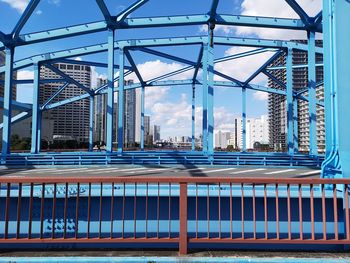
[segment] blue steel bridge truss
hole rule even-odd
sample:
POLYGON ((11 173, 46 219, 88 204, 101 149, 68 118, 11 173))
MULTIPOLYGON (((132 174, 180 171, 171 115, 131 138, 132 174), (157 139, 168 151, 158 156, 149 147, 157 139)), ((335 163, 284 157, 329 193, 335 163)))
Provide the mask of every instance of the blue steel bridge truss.
MULTIPOLYGON (((347 121, 349 95, 346 91, 346 85, 349 81, 348 67, 350 59, 349 47, 350 38, 346 31, 350 9, 350 3, 345 0, 323 0, 323 10, 311 18, 295 0, 285 0, 298 15, 299 19, 233 15, 224 15, 217 12, 219 0, 213 0, 206 14, 196 15, 186 14, 177 16, 143 17, 129 17, 134 11, 147 4, 148 0, 137 1, 117 15, 111 14, 103 0, 95 0, 105 20, 32 33, 20 33, 41 0, 31 0, 10 34, 0 32, 0 50, 6 53, 5 65, 0 66, 0 74, 4 74, 4 96, 0 101, 3 106, 2 141, 2 164, 68 164, 86 160, 85 164, 92 163, 187 163, 289 165, 321 165, 324 156, 318 156, 316 122, 316 105, 325 106, 326 124, 326 152, 322 168, 324 177, 347 176, 350 172, 350 142, 347 138, 350 133, 350 127, 347 121), (203 126, 202 124, 203 147, 202 152, 194 152, 194 139, 192 145, 192 152, 151 152, 123 152, 123 141, 124 89, 141 89, 141 150, 144 150, 144 108, 145 88, 152 86, 167 86, 192 85, 193 90, 192 119, 192 138, 194 138, 195 104, 196 86, 202 86, 203 126), (248 89, 286 96, 287 106, 288 150, 286 154, 269 153, 251 154, 245 153, 247 145, 243 144, 243 152, 238 154, 215 153, 213 144, 214 124, 214 109, 213 104, 215 88, 220 86, 242 89, 243 143, 246 135, 246 98, 248 89), (107 130, 106 153, 81 153, 61 154, 40 153, 42 112, 83 99, 89 99, 92 106, 95 97, 107 93, 107 130), (14 54, 17 47, 95 33, 107 30, 108 36, 105 43, 40 54, 14 61, 14 54), (254 27, 290 30, 307 31, 308 40, 306 44, 291 41, 215 36, 215 27, 220 25, 254 27), (189 26, 193 25, 207 25, 208 33, 203 36, 116 40, 116 33, 127 29, 189 26), (106 68, 108 73, 108 83, 94 90, 83 85, 54 66, 55 62, 64 62, 88 65, 106 68), (184 68, 149 80, 143 79, 131 54, 136 50, 185 64, 184 68), (274 52, 274 55, 248 78, 240 80, 218 71, 214 66, 218 63, 264 52, 274 52), (31 154, 10 153, 11 124, 32 117, 31 154), (296 104, 298 100, 308 101, 310 126, 309 139, 310 151, 308 155, 298 154, 298 128, 296 104), (190 45, 200 49, 197 61, 192 61, 157 50, 158 47, 190 45), (33 104, 26 104, 14 101, 11 97, 13 85, 33 83, 33 104), (308 85, 302 92, 293 90, 293 68, 308 67, 308 85), (215 59, 213 49, 217 46, 242 46, 256 48, 249 51, 215 59), (61 82, 61 87, 43 105, 39 104, 39 84, 61 82), (82 95, 59 101, 54 100, 70 83, 85 91, 82 95), (105 52, 109 55, 107 63, 88 61, 76 61, 71 58, 105 52), (113 150, 113 127, 114 97, 116 91, 118 95, 117 151, 113 150), (252 80, 261 73, 266 75, 280 87, 279 89, 251 84, 252 80), (13 71, 31 67, 34 71, 34 79, 13 80, 13 71), (298 50, 308 52, 308 63, 304 65, 293 65, 292 54, 298 50), (56 79, 40 79, 40 66, 44 66, 60 76, 56 79), (279 69, 286 69, 286 82, 284 83, 272 77, 271 72, 279 69), (128 85, 124 84, 124 78, 131 73, 135 73, 140 83, 128 85), (316 83, 316 67, 324 65, 324 82, 316 83), (286 64, 272 67, 271 62, 282 54, 286 54, 286 64), (194 69, 193 77, 186 80, 176 80, 176 75, 194 69), (316 88, 324 84, 325 100, 320 102, 316 97, 316 88), (315 43, 315 33, 323 33, 324 48, 317 47, 315 43), (316 64, 316 53, 323 54, 324 63, 316 64), (21 110, 20 114, 14 116, 11 111, 15 108, 21 110), (214 81, 214 75, 221 77, 225 81, 214 81), (198 73, 201 68, 204 76, 198 79, 198 73), (119 72, 119 76, 115 77, 115 72, 119 72)), ((94 107, 90 107, 90 120, 89 151, 93 148, 93 125, 94 107)))

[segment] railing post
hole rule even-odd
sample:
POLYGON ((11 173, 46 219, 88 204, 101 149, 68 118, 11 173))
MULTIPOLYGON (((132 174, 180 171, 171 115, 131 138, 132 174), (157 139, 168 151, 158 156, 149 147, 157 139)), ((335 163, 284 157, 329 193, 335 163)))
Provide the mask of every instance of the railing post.
POLYGON ((180 203, 180 212, 179 219, 180 223, 179 244, 179 254, 182 255, 186 255, 187 253, 188 246, 187 225, 187 183, 180 183, 180 193, 179 197, 180 203))

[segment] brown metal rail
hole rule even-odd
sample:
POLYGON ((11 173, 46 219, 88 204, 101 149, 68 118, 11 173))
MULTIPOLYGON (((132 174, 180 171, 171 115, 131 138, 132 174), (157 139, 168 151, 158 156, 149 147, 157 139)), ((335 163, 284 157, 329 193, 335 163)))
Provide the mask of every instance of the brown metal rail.
POLYGON ((4 200, 4 233, 0 233, 0 243, 156 243, 179 243, 179 254, 187 254, 188 243, 238 243, 315 244, 350 244, 350 229, 348 189, 349 179, 249 178, 242 178, 212 177, 208 178, 196 177, 143 177, 54 177, 47 178, 39 177, 0 177, 1 195, 4 200), (145 185, 145 210, 144 214, 145 230, 143 234, 138 232, 136 226, 138 218, 138 198, 137 185, 145 185), (34 187, 39 185, 42 190, 39 211, 40 230, 38 235, 33 234, 33 224, 34 187), (195 186, 195 196, 191 196, 195 201, 195 220, 194 234, 190 236, 188 226, 188 189, 188 185, 195 186), (179 230, 175 235, 171 228, 172 214, 172 197, 176 195, 172 189, 174 185, 179 186, 179 230), (268 187, 273 187, 275 195, 273 199, 275 209, 275 233, 271 235, 268 200, 268 187), (199 232, 199 207, 198 203, 200 198, 206 201, 206 209, 207 233, 199 232), (28 223, 28 228, 25 232, 21 226, 24 211, 22 202, 24 186, 29 190, 28 205, 29 209, 26 216, 28 223), (344 216, 344 232, 340 233, 338 223, 339 219, 339 195, 336 187, 342 186, 344 216), (86 234, 81 236, 79 221, 83 197, 86 203, 86 234), (68 193, 69 186, 76 186, 78 190, 74 200, 75 206, 74 211, 69 210, 68 193), (209 206, 211 198, 209 187, 213 185, 217 186, 217 212, 209 206), (156 195, 151 195, 157 199, 154 211, 149 209, 149 184, 156 185, 156 195), (133 231, 125 233, 126 209, 132 209, 133 231), (92 186, 100 186, 98 209, 93 210, 92 195, 92 186), (169 229, 165 232, 160 231, 160 218, 161 210, 166 211, 169 229), (282 203, 286 210, 287 234, 281 234, 281 209, 282 203), (57 231, 55 225, 57 214, 63 208, 63 233, 57 231), (121 211, 115 209, 117 204, 115 198, 117 194, 115 188, 117 184, 123 186, 121 197, 121 211), (130 185, 134 187, 133 204, 127 207, 126 198, 131 197, 126 195, 125 188, 130 185), (292 221, 293 213, 297 213, 299 220, 299 233, 297 237, 292 230, 292 221), (308 213, 311 226, 310 236, 305 234, 303 223, 305 222, 305 209, 309 209, 308 213), (223 198, 229 199, 229 219, 224 219, 222 214, 223 198), (218 224, 218 234, 213 236, 210 228, 211 218, 215 214, 218 224), (321 213, 322 233, 317 235, 315 228, 315 218, 317 213, 321 213), (233 208, 234 197, 233 186, 239 191, 240 212, 233 208), (315 212, 315 185, 319 186, 320 192, 319 196, 321 209, 315 212), (167 186, 169 198, 163 199, 168 203, 161 205, 161 186, 167 186), (75 219, 74 233, 67 233, 67 217, 75 219), (149 220, 152 215, 156 220, 156 230, 154 234, 148 231, 149 220), (331 237, 327 231, 327 219, 331 216, 335 225, 331 237), (66 190, 63 197, 61 195, 62 206, 58 207, 58 187, 64 185, 66 190), (91 219, 95 215, 98 226, 98 233, 91 233, 91 219), (121 218, 122 224, 120 236, 114 229, 117 216, 121 218), (51 234, 44 231, 44 221, 49 218, 52 222, 51 234), (222 221, 230 221, 229 233, 222 233, 222 221), (246 186, 251 188, 251 207, 246 205, 247 201, 246 186), (83 184, 88 187, 87 196, 82 197, 79 189, 83 184), (229 196, 222 197, 221 186, 229 186, 229 196), (208 188, 206 196, 199 196, 198 190, 199 186, 208 188), (16 221, 15 234, 9 233, 10 221, 16 221), (111 195, 106 197, 103 193, 104 186, 111 186, 111 195), (53 186, 53 196, 47 196, 45 189, 49 185, 53 186), (246 228, 247 221, 253 222, 252 233, 247 233, 246 228), (46 202, 52 202, 49 216, 45 211, 44 207, 46 202), (331 198, 332 215, 327 215, 327 202, 331 198), (264 231, 257 231, 257 223, 260 219, 263 223, 264 231), (281 186, 285 187, 286 194, 283 203, 280 191, 281 186), (234 225, 234 217, 237 212, 240 216, 240 224, 234 225), (246 209, 251 209, 252 219, 246 220, 246 209), (304 207, 303 198, 308 198, 310 203, 309 207, 304 207), (103 231, 103 224, 110 224, 109 232, 103 231), (291 197, 291 187, 296 188, 296 197, 291 197), (103 214, 109 210, 109 222, 105 220, 103 214), (105 199, 109 199, 110 208, 104 205, 105 199), (11 202, 11 198, 17 198, 17 202, 11 202), (233 228, 239 228, 239 236, 233 228), (308 188, 307 197, 302 195, 308 188), (12 194, 14 190, 18 191, 16 195, 12 194), (257 203, 257 198, 261 198, 261 202, 257 203), (296 201, 292 207, 292 198, 296 201), (257 196, 258 187, 261 194, 257 196), (258 221, 259 211, 261 216, 258 221))

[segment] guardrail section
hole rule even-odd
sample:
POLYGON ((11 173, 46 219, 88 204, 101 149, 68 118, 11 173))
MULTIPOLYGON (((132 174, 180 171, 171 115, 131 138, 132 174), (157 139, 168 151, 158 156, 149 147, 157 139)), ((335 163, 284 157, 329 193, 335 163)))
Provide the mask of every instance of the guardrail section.
POLYGON ((39 244, 60 243, 130 243, 130 246, 138 246, 142 243, 160 243, 156 246, 169 247, 179 244, 180 254, 186 254, 189 246, 194 243, 270 243, 293 244, 350 244, 349 217, 349 199, 348 186, 350 180, 341 179, 249 178, 196 178, 116 177, 83 177, 79 178, 67 177, 56 178, 30 177, 0 177, 0 243, 35 243, 39 244))

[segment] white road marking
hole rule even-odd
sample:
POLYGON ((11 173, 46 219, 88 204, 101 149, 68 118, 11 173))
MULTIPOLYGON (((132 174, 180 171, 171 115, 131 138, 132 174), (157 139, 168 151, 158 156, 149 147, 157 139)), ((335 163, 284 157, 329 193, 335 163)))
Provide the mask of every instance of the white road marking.
POLYGON ((99 169, 92 171, 87 171, 92 174, 98 174, 107 173, 116 172, 114 171, 119 170, 119 168, 109 168, 105 169, 99 169))
POLYGON ((28 170, 17 172, 20 173, 38 173, 42 172, 53 171, 57 170, 57 168, 45 168, 41 169, 38 169, 28 170))
POLYGON ((270 172, 265 173, 265 175, 277 174, 291 172, 291 171, 295 171, 297 169, 284 169, 286 170, 281 170, 270 172))
POLYGON ((58 169, 51 171, 46 171, 49 173, 55 172, 60 173, 71 172, 84 170, 85 171, 89 168, 75 168, 73 169, 58 169))
POLYGON ((174 169, 172 168, 156 168, 158 169, 144 170, 140 171, 136 171, 126 172, 127 173, 133 174, 136 173, 144 173, 153 172, 157 172, 169 170, 174 169))
POLYGON ((232 174, 238 174, 252 172, 260 171, 267 170, 263 168, 259 168, 257 169, 246 170, 242 170, 235 172, 229 173, 232 174))
POLYGON ((226 168, 224 169, 220 169, 207 171, 206 173, 210 173, 219 172, 228 171, 238 169, 236 168, 226 168))
POLYGON ((150 168, 143 167, 141 168, 131 168, 127 169, 119 170, 119 172, 130 172, 132 171, 145 170, 150 168))
POLYGON ((304 175, 316 175, 321 173, 321 171, 319 170, 315 171, 312 171, 299 174, 299 175, 303 176, 304 175))

